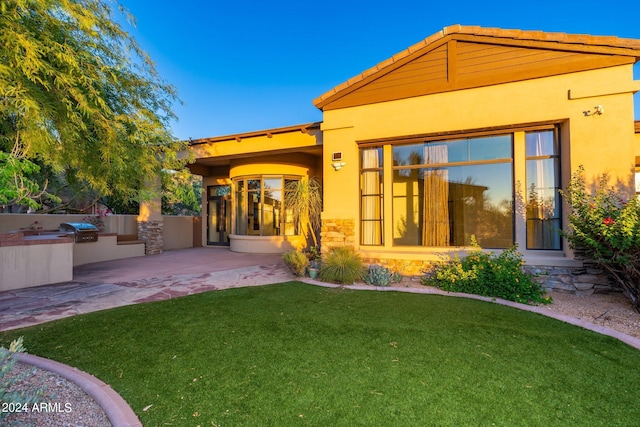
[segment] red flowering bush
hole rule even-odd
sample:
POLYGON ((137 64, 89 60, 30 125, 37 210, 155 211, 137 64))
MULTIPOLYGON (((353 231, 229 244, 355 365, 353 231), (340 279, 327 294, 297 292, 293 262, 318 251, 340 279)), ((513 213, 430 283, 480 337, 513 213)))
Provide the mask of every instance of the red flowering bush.
POLYGON ((640 289, 640 203, 636 197, 627 198, 615 187, 608 184, 608 176, 604 175, 600 177, 592 192, 588 191, 584 178, 584 168, 580 167, 572 177, 567 190, 561 192, 571 208, 568 218, 570 226, 569 230, 564 234, 573 248, 581 251, 607 272, 614 285, 618 284, 631 300, 636 309, 640 311, 639 293, 640 289))

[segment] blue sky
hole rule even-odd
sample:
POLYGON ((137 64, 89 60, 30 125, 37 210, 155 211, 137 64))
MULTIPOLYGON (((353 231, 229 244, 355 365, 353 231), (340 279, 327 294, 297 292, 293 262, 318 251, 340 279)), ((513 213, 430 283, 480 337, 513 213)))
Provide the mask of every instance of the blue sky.
MULTIPOLYGON (((468 1, 446 2, 397 0, 385 2, 342 0, 305 1, 279 0, 264 1, 220 0, 209 1, 119 0, 136 18, 136 28, 125 27, 151 56, 163 78, 176 87, 183 104, 173 106, 180 120, 171 126, 175 135, 180 139, 209 137, 293 125, 322 120, 321 112, 313 106, 312 100, 341 83, 449 25, 456 24, 582 34, 605 35, 640 39, 640 1, 547 0, 529 1, 468 1)), ((640 120, 640 96, 635 96, 635 117, 640 120)), ((634 69, 636 79, 640 79, 640 63, 634 69)))

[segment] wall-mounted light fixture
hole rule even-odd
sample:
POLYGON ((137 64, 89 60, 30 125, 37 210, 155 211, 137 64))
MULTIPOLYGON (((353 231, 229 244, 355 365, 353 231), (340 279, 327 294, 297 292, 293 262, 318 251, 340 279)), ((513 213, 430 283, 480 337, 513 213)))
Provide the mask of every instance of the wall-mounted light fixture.
POLYGON ((346 164, 342 159, 342 152, 333 152, 332 155, 332 165, 336 171, 340 170, 342 167, 346 165, 346 164))
POLYGON ((586 116, 600 115, 604 114, 604 107, 601 105, 596 105, 593 110, 587 110, 582 113, 586 116))
POLYGON ((340 170, 342 167, 346 165, 346 163, 344 162, 332 162, 332 165, 336 171, 340 170))

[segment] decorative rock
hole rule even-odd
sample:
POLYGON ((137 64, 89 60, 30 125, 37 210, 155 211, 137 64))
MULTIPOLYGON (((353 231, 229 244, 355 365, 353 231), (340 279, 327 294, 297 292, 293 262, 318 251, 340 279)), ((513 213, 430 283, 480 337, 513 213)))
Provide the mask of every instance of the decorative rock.
POLYGON ((598 277, 594 275, 588 274, 582 274, 580 275, 576 275, 574 278, 574 283, 593 283, 597 281, 598 277))
POLYGON ((579 282, 577 281, 573 283, 573 285, 577 292, 582 292, 590 290, 592 291, 593 294, 593 290, 595 286, 594 283, 588 282, 579 282))

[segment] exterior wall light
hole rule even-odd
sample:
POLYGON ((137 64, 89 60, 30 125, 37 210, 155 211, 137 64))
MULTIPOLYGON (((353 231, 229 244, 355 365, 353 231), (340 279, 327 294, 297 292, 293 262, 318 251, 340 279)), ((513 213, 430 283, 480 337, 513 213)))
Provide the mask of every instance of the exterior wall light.
POLYGON ((339 162, 335 161, 337 162, 332 162, 332 164, 333 168, 337 171, 341 169, 342 167, 346 165, 346 163, 344 162, 339 162))
POLYGON ((601 105, 596 105, 593 110, 587 110, 582 113, 586 116, 599 115, 605 114, 604 113, 604 107, 601 105))

